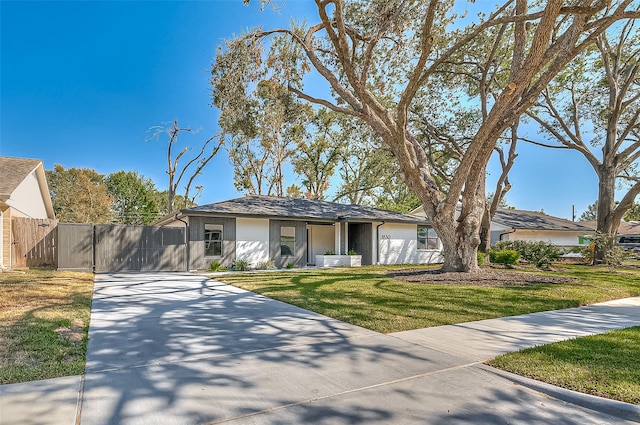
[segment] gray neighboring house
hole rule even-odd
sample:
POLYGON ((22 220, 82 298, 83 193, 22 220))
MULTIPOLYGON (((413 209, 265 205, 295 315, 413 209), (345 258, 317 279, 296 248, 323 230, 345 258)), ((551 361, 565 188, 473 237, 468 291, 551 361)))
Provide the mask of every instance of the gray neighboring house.
MULTIPOLYGON (((618 229, 617 236, 636 236, 640 235, 640 221, 621 221, 618 229)), ((579 223, 585 226, 590 228, 593 233, 597 227, 597 221, 584 221, 579 223)))
POLYGON ((590 228, 581 223, 537 212, 507 209, 497 209, 491 224, 491 245, 501 240, 517 240, 540 241, 548 242, 558 246, 571 247, 590 243, 583 237, 593 232, 590 228))
MULTIPOLYGON (((617 233, 618 245, 638 251, 640 251, 640 221, 621 221, 617 233)), ((580 223, 590 228, 592 233, 596 231, 597 225, 597 221, 585 221, 580 223)))
MULTIPOLYGON (((560 218, 537 212, 512 209, 498 209, 491 222, 490 241, 492 245, 502 240, 544 241, 558 246, 569 247, 588 244, 590 242, 583 237, 593 232, 591 228, 583 223, 560 218)), ((412 210, 412 214, 422 217, 426 217, 422 207, 412 210)))
POLYGON ((155 225, 166 226, 187 226, 189 245, 189 270, 207 269, 212 261, 217 261, 228 268, 237 259, 247 260, 254 267, 261 261, 273 260, 277 267, 283 267, 290 263, 298 267, 315 265, 316 255, 322 255, 329 251, 345 255, 350 249, 362 256, 361 264, 387 264, 432 263, 441 262, 441 244, 427 220, 422 217, 357 205, 352 205, 315 200, 255 195, 251 195, 240 198, 185 209, 174 215, 163 218, 155 225))

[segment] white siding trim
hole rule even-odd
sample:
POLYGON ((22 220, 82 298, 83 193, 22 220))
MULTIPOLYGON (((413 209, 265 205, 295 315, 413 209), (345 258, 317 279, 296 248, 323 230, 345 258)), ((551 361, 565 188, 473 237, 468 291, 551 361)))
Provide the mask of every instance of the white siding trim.
POLYGON ((236 258, 246 260, 254 267, 260 262, 269 260, 269 219, 236 218, 236 258))

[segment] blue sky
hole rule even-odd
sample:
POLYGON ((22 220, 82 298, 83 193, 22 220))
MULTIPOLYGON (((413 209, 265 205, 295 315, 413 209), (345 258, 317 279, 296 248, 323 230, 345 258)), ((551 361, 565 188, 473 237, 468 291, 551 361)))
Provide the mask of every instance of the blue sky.
MULTIPOLYGON (((105 174, 121 170, 134 170, 153 180, 160 189, 166 189, 166 143, 147 140, 150 128, 178 119, 180 125, 201 129, 198 134, 183 139, 184 143, 194 146, 216 132, 217 111, 211 107, 209 71, 218 43, 258 24, 266 29, 288 25, 292 16, 316 22, 315 6, 311 0, 286 0, 279 13, 268 8, 262 13, 257 0, 247 7, 239 0, 183 1, 11 1, 0 0, 0 155, 42 159, 47 170, 58 164, 66 167, 88 167, 105 174)), ((597 182, 594 172, 578 153, 546 149, 521 143, 518 159, 510 178, 513 188, 506 198, 509 203, 520 209, 543 210, 549 214, 569 218, 574 204, 578 215, 597 198, 597 182)), ((205 187, 199 202, 203 204, 242 196, 233 187, 233 172, 225 152, 221 152, 196 183, 205 187)), ((493 182, 499 173, 491 162, 489 182, 493 182)))

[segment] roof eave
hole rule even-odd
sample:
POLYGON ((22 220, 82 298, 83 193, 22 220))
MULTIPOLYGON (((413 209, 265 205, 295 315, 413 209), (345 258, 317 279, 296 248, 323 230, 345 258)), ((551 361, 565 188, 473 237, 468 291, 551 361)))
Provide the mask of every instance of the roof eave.
POLYGON ((195 211, 188 209, 180 211, 186 216, 202 217, 213 216, 223 218, 235 218, 239 217, 246 218, 281 220, 306 221, 323 222, 331 223, 340 222, 379 222, 405 224, 429 224, 429 220, 406 220, 378 217, 363 217, 331 218, 325 217, 303 216, 269 215, 224 212, 204 211, 195 211))

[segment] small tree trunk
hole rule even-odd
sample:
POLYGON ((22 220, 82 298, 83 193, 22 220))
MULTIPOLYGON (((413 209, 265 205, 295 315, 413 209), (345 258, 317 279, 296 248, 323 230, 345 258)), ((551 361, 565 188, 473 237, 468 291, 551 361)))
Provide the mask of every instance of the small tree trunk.
POLYGON ((478 250, 486 255, 487 255, 490 249, 490 237, 491 215, 489 209, 486 207, 482 217, 480 231, 480 244, 478 250))
MULTIPOLYGON (((598 170, 599 178, 598 206, 597 215, 597 224, 596 229, 599 233, 607 235, 615 235, 618 226, 615 222, 615 217, 614 213, 615 207, 615 173, 607 169, 606 165, 602 164, 598 170)), ((593 262, 595 264, 604 262, 605 247, 600 247, 596 245, 593 262)))
POLYGON ((173 188, 172 182, 171 181, 168 191, 168 214, 172 214, 174 210, 174 208, 175 190, 173 188))

